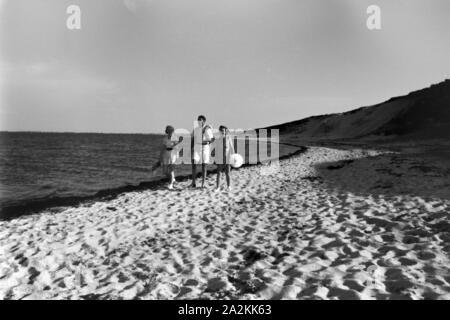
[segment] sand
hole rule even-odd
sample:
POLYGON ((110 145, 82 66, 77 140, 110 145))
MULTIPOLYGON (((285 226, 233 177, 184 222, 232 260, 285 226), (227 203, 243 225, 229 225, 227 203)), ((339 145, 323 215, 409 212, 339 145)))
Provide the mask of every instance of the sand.
POLYGON ((279 166, 255 166, 233 171, 233 190, 214 192, 215 176, 208 177, 207 189, 189 189, 189 181, 178 183, 177 190, 150 190, 125 193, 112 200, 89 203, 55 213, 50 211, 0 222, 0 299, 312 299, 450 299, 450 187, 448 162, 425 159, 412 155, 356 149, 342 150, 311 146, 305 153, 281 161, 279 166))

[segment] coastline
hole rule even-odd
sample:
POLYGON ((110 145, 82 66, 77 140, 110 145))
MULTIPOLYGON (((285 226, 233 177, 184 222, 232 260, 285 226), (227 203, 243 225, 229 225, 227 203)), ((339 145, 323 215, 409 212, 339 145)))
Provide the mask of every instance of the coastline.
POLYGON ((208 177, 206 190, 190 189, 188 180, 179 181, 178 190, 152 189, 122 193, 111 199, 68 208, 55 214, 49 211, 8 221, 0 221, 0 299, 297 299, 446 299, 450 298, 448 211, 450 207, 450 199, 445 193, 448 181, 429 170, 449 170, 447 162, 425 163, 419 158, 385 151, 357 149, 342 150, 322 147, 310 147, 304 152, 282 159, 278 169, 271 170, 270 166, 248 166, 233 172, 233 190, 213 193, 214 177, 208 177))
MULTIPOLYGON (((46 198, 21 201, 25 203, 9 205, 5 205, 0 208, 0 220, 9 220, 32 214, 37 214, 45 210, 50 210, 54 212, 58 212, 63 210, 68 207, 72 207, 94 202, 99 201, 107 201, 113 199, 123 193, 130 192, 148 190, 146 189, 155 190, 165 187, 166 177, 160 177, 150 181, 142 181, 135 184, 130 184, 114 188, 100 190, 91 195, 46 198)), ((280 160, 291 157, 306 151, 306 147, 288 143, 279 143, 283 145, 297 148, 297 150, 280 156, 280 160)), ((191 178, 191 174, 178 174, 177 181, 182 182, 191 178)), ((208 175, 215 174, 216 168, 208 170, 208 175)), ((245 164, 242 167, 252 166, 260 164, 245 164)))

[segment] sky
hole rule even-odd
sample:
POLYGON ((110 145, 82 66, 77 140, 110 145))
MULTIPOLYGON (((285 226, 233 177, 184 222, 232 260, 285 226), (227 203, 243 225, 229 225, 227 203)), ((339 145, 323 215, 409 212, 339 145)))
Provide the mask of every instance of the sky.
POLYGON ((291 121, 314 115, 341 112, 378 103, 450 78, 450 1, 444 0, 121 0, 0 0, 0 130, 145 133, 162 132, 167 124, 188 129, 199 114, 204 114, 213 126, 226 125, 230 128, 254 128, 291 121), (69 30, 66 26, 66 8, 73 3, 81 8, 81 30, 69 30), (381 8, 382 30, 367 30, 367 7, 373 3, 381 8))

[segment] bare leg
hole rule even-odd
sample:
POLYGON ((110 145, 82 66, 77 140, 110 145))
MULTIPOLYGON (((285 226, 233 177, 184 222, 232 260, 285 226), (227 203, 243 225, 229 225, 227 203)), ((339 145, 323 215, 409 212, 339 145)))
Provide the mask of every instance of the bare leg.
POLYGON ((229 189, 231 185, 230 172, 230 165, 226 165, 225 173, 226 177, 227 186, 229 189))
POLYGON ((196 164, 194 163, 192 163, 192 182, 191 186, 194 187, 196 187, 196 164))
POLYGON ((168 176, 167 174, 169 181, 168 189, 169 187, 169 189, 173 189, 173 185, 175 181, 175 176, 174 171, 173 169, 169 169, 168 176))
POLYGON ((191 187, 196 187, 196 165, 194 159, 194 138, 192 135, 191 142, 191 152, 192 174, 192 182, 191 187))
POLYGON ((217 173, 216 186, 216 190, 218 190, 220 186, 220 181, 221 173, 220 168, 217 168, 217 173))
POLYGON ((206 164, 202 164, 202 188, 203 188, 205 183, 206 177, 206 164))
POLYGON ((161 166, 161 162, 159 161, 153 165, 151 169, 152 173, 159 167, 161 166))

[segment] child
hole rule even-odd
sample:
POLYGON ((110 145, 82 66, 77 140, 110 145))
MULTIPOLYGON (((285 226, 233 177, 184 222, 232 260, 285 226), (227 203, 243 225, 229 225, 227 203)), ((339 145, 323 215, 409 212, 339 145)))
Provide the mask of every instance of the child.
POLYGON ((225 173, 228 190, 232 189, 231 188, 230 174, 231 168, 230 161, 230 157, 234 152, 234 147, 232 139, 230 135, 229 136, 229 131, 227 127, 220 125, 219 129, 221 136, 217 140, 217 147, 222 148, 222 152, 218 152, 219 156, 221 153, 222 159, 217 159, 217 176, 216 191, 220 190, 220 180, 221 172, 224 171, 225 173))
POLYGON ((169 181, 168 189, 173 189, 173 185, 175 181, 174 167, 177 157, 177 150, 174 150, 175 147, 183 141, 183 137, 179 138, 178 142, 172 140, 175 129, 172 126, 168 125, 165 130, 166 135, 163 139, 161 147, 160 158, 159 162, 153 166, 152 171, 154 171, 158 166, 162 166, 163 175, 164 173, 168 177, 169 181))

